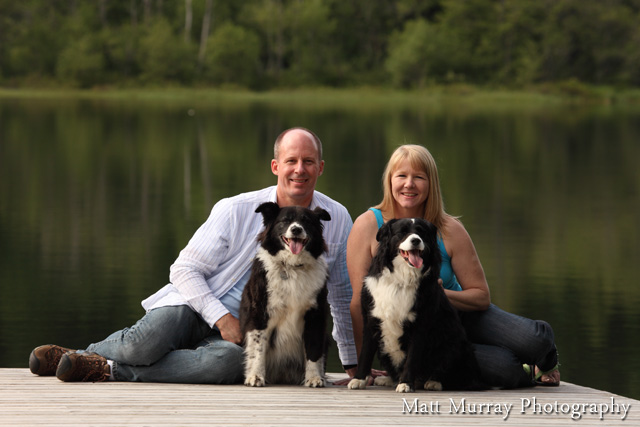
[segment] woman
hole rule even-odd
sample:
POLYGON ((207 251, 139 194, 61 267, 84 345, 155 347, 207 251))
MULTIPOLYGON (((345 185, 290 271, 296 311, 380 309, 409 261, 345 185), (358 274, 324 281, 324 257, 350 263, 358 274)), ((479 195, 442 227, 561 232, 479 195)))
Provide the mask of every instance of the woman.
POLYGON ((437 169, 434 159, 426 148, 418 145, 402 145, 392 155, 383 174, 384 197, 380 204, 359 216, 354 223, 347 244, 347 264, 353 291, 351 310, 356 346, 359 354, 362 341, 363 323, 362 319, 361 296, 362 283, 377 249, 376 234, 382 223, 394 218, 423 217, 438 227, 442 266, 440 274, 445 293, 454 307, 458 309, 469 338, 476 346, 475 354, 482 371, 483 379, 492 386, 507 388, 531 386, 535 384, 559 386, 560 378, 556 349, 551 328, 546 322, 527 319, 501 310, 490 302, 490 293, 484 272, 471 239, 461 222, 444 211, 437 169))

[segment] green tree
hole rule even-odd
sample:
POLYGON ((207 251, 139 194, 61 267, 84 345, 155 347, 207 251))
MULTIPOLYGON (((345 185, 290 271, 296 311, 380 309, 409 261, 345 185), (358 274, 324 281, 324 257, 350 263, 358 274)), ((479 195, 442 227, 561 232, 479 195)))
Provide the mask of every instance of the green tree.
POLYGON ((639 25, 640 0, 330 0, 209 0, 205 1, 101 0, 86 2, 75 0, 0 0, 0 74, 5 84, 52 84, 55 78, 83 86, 103 84, 131 84, 163 82, 185 85, 201 82, 248 82, 254 88, 258 76, 262 89, 282 85, 381 85, 390 82, 399 87, 414 87, 436 82, 467 82, 481 84, 520 85, 549 81, 576 80, 588 83, 623 85, 640 85, 639 25), (236 65, 254 56, 255 44, 259 47, 258 71, 251 77, 246 75, 252 67, 244 68, 236 65), (242 44, 243 48, 229 59, 230 51, 225 34, 242 44), (213 50, 207 43, 214 38, 218 46, 213 50), (226 24, 225 31, 212 38, 218 29, 226 24))
POLYGON ((336 23, 334 41, 336 48, 340 50, 340 57, 346 71, 344 79, 350 83, 362 83, 375 84, 385 80, 385 75, 383 65, 387 55, 387 42, 391 33, 401 27, 401 21, 394 2, 386 0, 354 0, 350 1, 338 0, 328 0, 332 18, 336 23))
POLYGON ((247 4, 242 15, 245 22, 253 27, 259 33, 264 45, 265 65, 265 70, 268 77, 276 80, 280 78, 285 66, 285 56, 287 49, 287 44, 285 34, 285 29, 287 25, 284 13, 284 5, 282 0, 259 0, 261 1, 247 4))
POLYGON ((500 50, 496 42, 499 37, 497 30, 498 15, 496 2, 492 0, 470 0, 465 2, 445 1, 441 2, 442 12, 433 24, 422 18, 407 22, 402 30, 394 32, 389 40, 389 54, 385 63, 385 69, 389 72, 394 85, 404 87, 420 86, 428 82, 446 82, 465 81, 480 82, 490 80, 500 65, 500 50))
POLYGON ((500 50, 497 42, 499 38, 497 30, 499 14, 497 8, 500 3, 494 0, 470 0, 462 2, 454 0, 445 0, 443 4, 444 11, 438 24, 439 41, 441 41, 440 58, 443 62, 441 73, 447 73, 442 77, 446 77, 473 82, 480 82, 490 80, 501 62, 500 50))
POLYGON ((625 63, 621 70, 620 77, 623 82, 636 86, 640 86, 640 49, 637 47, 640 46, 640 28, 637 27, 630 36, 626 44, 625 49, 626 50, 625 57, 626 58, 625 63))
POLYGON ((194 49, 185 44, 181 36, 175 33, 167 20, 159 17, 148 29, 140 42, 140 63, 142 76, 145 81, 152 82, 174 81, 178 83, 187 83, 193 79, 195 73, 196 55, 194 49))
POLYGON ((2 28, 0 32, 1 39, 0 52, 3 56, 0 60, 6 75, 10 77, 54 76, 56 67, 56 57, 65 41, 63 33, 59 31, 65 16, 68 12, 67 5, 61 3, 26 0, 19 2, 7 2, 0 6, 2 28))
POLYGON ((599 2, 586 2, 575 0, 565 0, 561 2, 552 2, 547 18, 544 22, 543 29, 545 37, 542 42, 541 76, 545 80, 566 80, 574 78, 586 82, 602 84, 619 83, 627 83, 631 81, 629 61, 634 61, 635 54, 638 50, 637 39, 639 14, 637 2, 630 2, 622 0, 611 0, 599 2))
POLYGON ((205 76, 216 84, 236 84, 247 87, 256 86, 257 82, 259 65, 260 43, 259 37, 248 29, 227 22, 218 27, 210 37, 207 46, 208 53, 205 57, 205 76))
POLYGON ((100 32, 103 46, 105 83, 127 82, 138 77, 140 70, 139 57, 140 27, 126 23, 116 28, 107 28, 100 32))
POLYGON ((573 77, 589 81, 593 80, 595 65, 592 49, 594 38, 600 36, 591 29, 596 19, 596 14, 594 2, 587 2, 567 0, 555 4, 550 8, 547 20, 543 25, 545 35, 542 45, 542 53, 541 76, 543 80, 564 80, 573 77))
POLYGON ((336 65, 338 61, 337 54, 333 41, 337 22, 331 17, 329 8, 326 0, 309 0, 305 1, 292 1, 285 10, 288 24, 288 38, 290 42, 290 49, 287 56, 287 61, 290 65, 286 81, 301 84, 325 84, 333 81, 335 77, 341 74, 340 67, 336 65))
POLYGON ((465 72, 468 68, 469 46, 457 33, 445 31, 439 24, 433 24, 421 19, 407 23, 403 31, 397 32, 390 37, 389 50, 389 55, 385 63, 385 67, 391 78, 392 84, 398 87, 417 87, 436 82, 443 82, 448 83, 463 80, 465 76, 465 72))
POLYGON ((434 66, 430 63, 434 58, 435 45, 433 38, 435 32, 429 23, 422 19, 406 23, 405 29, 401 32, 396 32, 391 36, 389 44, 389 54, 385 63, 385 68, 390 74, 393 85, 399 87, 425 86, 430 75, 430 66, 434 66))
POLYGON ((548 7, 550 7, 549 0, 505 0, 500 2, 497 9, 498 23, 495 43, 498 49, 496 71, 493 78, 494 82, 505 84, 525 85, 535 82, 539 77, 541 58, 541 44, 544 34, 541 24, 547 17, 548 7))
POLYGON ((102 81, 102 74, 104 67, 104 59, 99 41, 93 35, 85 35, 85 36, 73 41, 63 49, 58 58, 56 73, 57 77, 63 80, 82 87, 90 87, 102 81))

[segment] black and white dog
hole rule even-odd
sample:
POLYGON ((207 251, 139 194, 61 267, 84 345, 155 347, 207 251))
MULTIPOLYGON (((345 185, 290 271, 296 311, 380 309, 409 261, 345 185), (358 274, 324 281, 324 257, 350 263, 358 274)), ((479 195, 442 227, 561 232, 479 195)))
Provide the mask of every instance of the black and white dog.
POLYGON ((396 392, 412 392, 417 385, 428 390, 457 389, 482 389, 479 372, 472 345, 467 339, 456 310, 451 305, 438 281, 441 262, 441 258, 437 242, 437 228, 424 219, 409 219, 390 220, 380 228, 376 236, 379 246, 362 288, 362 305, 364 325, 363 342, 356 375, 348 384, 349 389, 362 389, 366 387, 374 356, 378 352, 381 363, 390 376, 376 378, 375 384, 389 386, 397 384, 396 392))
POLYGON ((303 384, 309 387, 321 387, 325 386, 324 365, 327 342, 326 331, 328 266, 323 254, 326 250, 321 220, 327 221, 331 219, 328 212, 320 208, 314 210, 298 207, 280 207, 275 203, 262 203, 255 211, 262 214, 265 228, 258 238, 261 243, 253 263, 251 275, 242 295, 240 311, 240 324, 244 337, 245 359, 245 385, 259 387, 267 383, 290 384, 303 384))

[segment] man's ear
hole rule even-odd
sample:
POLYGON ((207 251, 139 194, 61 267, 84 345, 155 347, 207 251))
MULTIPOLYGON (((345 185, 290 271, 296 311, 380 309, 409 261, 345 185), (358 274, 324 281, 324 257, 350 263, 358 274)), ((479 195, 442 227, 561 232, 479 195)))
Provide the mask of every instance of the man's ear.
POLYGON ((273 174, 277 176, 278 174, 278 163, 276 159, 272 159, 271 164, 271 169, 273 174))
POLYGON ((319 166, 319 172, 318 176, 321 176, 323 174, 324 166, 324 160, 321 160, 319 166))

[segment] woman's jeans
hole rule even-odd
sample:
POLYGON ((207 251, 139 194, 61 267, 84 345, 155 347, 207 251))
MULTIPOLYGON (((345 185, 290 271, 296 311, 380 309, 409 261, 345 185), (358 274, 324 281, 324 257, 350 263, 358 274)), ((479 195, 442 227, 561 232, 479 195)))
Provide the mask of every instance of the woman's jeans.
POLYGON ((243 382, 243 347, 224 340, 217 330, 213 330, 189 306, 169 306, 151 310, 133 326, 114 333, 101 342, 91 344, 85 351, 94 352, 114 362, 112 369, 113 379, 120 381, 138 381, 149 382, 226 384, 243 382))
POLYGON ((525 318, 502 310, 492 303, 486 311, 468 312, 460 312, 461 319, 470 340, 475 346, 475 354, 480 367, 482 378, 487 384, 495 387, 508 388, 526 387, 534 385, 529 375, 525 373, 522 364, 529 364, 538 366, 542 371, 547 371, 553 368, 558 362, 553 330, 547 322, 525 318))

